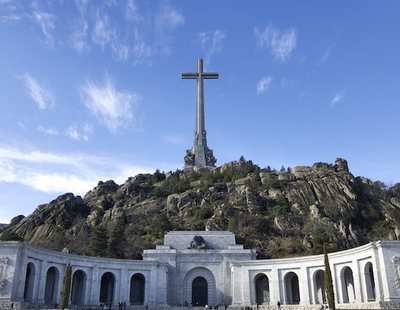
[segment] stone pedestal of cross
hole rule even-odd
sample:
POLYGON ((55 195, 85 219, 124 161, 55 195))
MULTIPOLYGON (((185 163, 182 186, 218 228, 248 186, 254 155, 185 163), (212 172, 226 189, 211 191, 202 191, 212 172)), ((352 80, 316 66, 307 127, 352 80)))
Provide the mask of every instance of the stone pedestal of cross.
POLYGON ((194 137, 194 145, 187 153, 184 159, 185 162, 184 169, 199 168, 210 168, 215 167, 216 160, 211 149, 208 148, 207 143, 205 126, 204 107, 204 79, 218 79, 218 73, 208 72, 203 72, 203 59, 197 59, 197 72, 189 73, 182 73, 182 79, 196 79, 197 81, 196 113, 194 137))

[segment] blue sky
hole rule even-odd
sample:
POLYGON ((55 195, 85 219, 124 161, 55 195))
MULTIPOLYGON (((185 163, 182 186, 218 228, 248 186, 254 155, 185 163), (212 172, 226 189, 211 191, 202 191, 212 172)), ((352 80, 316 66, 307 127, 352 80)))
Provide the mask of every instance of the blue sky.
POLYGON ((19 214, 29 215, 39 204, 48 202, 65 191, 83 195, 101 180, 114 179, 118 184, 140 172, 153 172, 156 168, 167 171, 182 167, 185 150, 191 147, 193 139, 195 96, 194 80, 180 80, 180 73, 195 70, 196 58, 203 57, 206 70, 219 72, 221 79, 205 81, 206 125, 208 142, 220 164, 238 159, 241 155, 264 167, 269 165, 278 169, 282 166, 310 165, 316 162, 333 162, 338 156, 347 159, 352 173, 391 184, 400 182, 400 56, 400 1, 354 1, 172 1, 65 1, 22 1, 0 0, 0 224, 19 214))

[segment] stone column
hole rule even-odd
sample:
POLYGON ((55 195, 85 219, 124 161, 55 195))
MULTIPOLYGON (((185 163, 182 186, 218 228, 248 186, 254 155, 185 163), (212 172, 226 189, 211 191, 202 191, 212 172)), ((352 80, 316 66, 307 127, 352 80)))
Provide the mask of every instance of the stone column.
POLYGON ((168 290, 167 283, 168 279, 167 277, 168 273, 168 269, 167 266, 163 265, 157 267, 156 274, 157 272, 157 278, 156 283, 150 283, 150 290, 155 290, 157 294, 156 295, 156 304, 159 305, 163 305, 167 306, 167 288, 168 290))
POLYGON ((37 302, 40 303, 44 304, 45 300, 44 301, 45 295, 46 280, 47 276, 48 262, 46 261, 41 261, 39 275, 38 283, 37 298, 37 302))
MULTIPOLYGON (((60 304, 61 300, 61 293, 63 289, 63 281, 65 270, 65 266, 64 266, 60 268, 59 273, 58 286, 58 290, 56 298, 56 303, 59 304, 60 304)), ((72 288, 72 277, 73 273, 72 272, 71 279, 71 290, 72 288)))
POLYGON ((361 281, 360 262, 357 260, 353 262, 352 266, 354 271, 353 274, 354 287, 355 297, 355 302, 357 303, 361 303, 362 301, 362 285, 361 281))
POLYGON ((307 273, 307 269, 306 267, 302 267, 299 271, 299 279, 298 277, 299 282, 300 300, 300 304, 305 306, 310 304, 310 298, 309 291, 312 290, 312 285, 308 285, 310 284, 307 273))
POLYGON ((19 248, 18 251, 18 255, 17 253, 16 258, 14 266, 15 269, 14 274, 14 278, 11 298, 16 301, 23 301, 24 299, 24 292, 26 275, 27 265, 27 258, 25 250, 25 248, 19 248))
POLYGON ((243 304, 242 291, 243 282, 242 279, 242 267, 234 266, 232 266, 231 269, 232 275, 231 280, 232 278, 232 305, 235 306, 239 306, 243 304))
POLYGON ((92 271, 90 282, 88 278, 88 285, 90 285, 90 298, 89 298, 91 306, 92 305, 98 305, 99 303, 100 290, 99 281, 99 270, 97 265, 94 265, 92 271))
POLYGON ((333 265, 334 269, 332 269, 334 274, 333 275, 335 291, 336 301, 338 303, 343 303, 343 287, 340 275, 340 271, 338 266, 334 266, 333 265))
POLYGON ((124 266, 121 271, 121 285, 120 300, 116 301, 117 302, 124 301, 128 304, 129 304, 130 292, 130 280, 128 277, 128 273, 127 266, 124 266))
POLYGON ((114 293, 113 303, 114 305, 118 304, 121 300, 121 296, 123 296, 123 295, 121 291, 123 284, 121 283, 122 279, 122 268, 121 270, 120 268, 119 273, 115 273, 114 293))
POLYGON ((42 282, 42 269, 43 261, 39 261, 41 262, 36 265, 35 266, 35 273, 34 284, 33 288, 32 301, 33 303, 40 302, 44 303, 44 299, 39 300, 40 298, 39 296, 41 288, 42 282))
POLYGON ((276 305, 279 300, 282 304, 281 296, 281 293, 279 277, 279 272, 275 265, 272 265, 272 267, 270 275, 270 304, 274 306, 276 305))

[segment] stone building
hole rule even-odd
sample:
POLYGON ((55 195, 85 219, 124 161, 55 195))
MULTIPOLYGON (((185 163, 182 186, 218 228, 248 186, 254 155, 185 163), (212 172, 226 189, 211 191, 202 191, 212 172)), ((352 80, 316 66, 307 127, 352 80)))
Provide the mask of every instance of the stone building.
MULTIPOLYGON (((236 244, 234 235, 230 232, 204 231, 180 231, 166 233, 164 240, 164 244, 143 252, 143 260, 124 260, 81 256, 45 250, 22 242, 0 242, 0 308, 50 308, 59 303, 65 269, 68 262, 72 267, 70 308, 98 306, 103 303, 117 304, 121 301, 125 301, 128 307, 148 305, 150 309, 172 308, 187 305, 229 305, 229 308, 260 305, 261 309, 275 309, 278 301, 288 309, 318 309, 325 300, 323 279, 324 275, 323 255, 281 259, 255 260, 255 250, 244 249, 242 245, 236 244)), ((329 254, 330 266, 332 272, 337 308, 356 309, 400 309, 400 241, 377 241, 353 249, 329 254)))

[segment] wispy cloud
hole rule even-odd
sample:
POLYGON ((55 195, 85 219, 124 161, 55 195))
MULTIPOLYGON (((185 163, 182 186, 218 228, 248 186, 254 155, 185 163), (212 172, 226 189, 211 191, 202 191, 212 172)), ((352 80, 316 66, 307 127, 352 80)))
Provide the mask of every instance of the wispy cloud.
POLYGON ((113 83, 107 75, 103 84, 99 84, 91 80, 87 80, 86 84, 81 87, 81 96, 85 105, 89 110, 98 120, 112 132, 116 132, 120 129, 128 126, 129 124, 134 122, 134 117, 133 108, 137 105, 139 98, 137 94, 130 92, 125 92, 117 90, 113 83))
POLYGON ((274 61, 278 62, 283 63, 289 58, 296 46, 297 40, 297 33, 295 29, 291 28, 285 31, 282 31, 272 26, 267 26, 263 31, 255 27, 255 34, 256 38, 257 46, 262 49, 269 49, 273 57, 274 61))
POLYGON ((80 128, 75 125, 71 126, 66 129, 66 135, 73 140, 82 141, 82 140, 88 142, 89 140, 89 136, 93 133, 93 129, 91 125, 92 124, 86 123, 80 128))
POLYGON ((215 31, 211 31, 198 33, 198 39, 199 41, 204 54, 205 62, 207 64, 208 64, 213 56, 218 53, 222 51, 223 45, 223 43, 226 37, 226 33, 224 31, 220 30, 213 30, 215 31))
POLYGON ((89 45, 87 41, 88 31, 88 24, 86 20, 84 19, 79 19, 76 23, 75 30, 72 32, 71 37, 71 44, 72 48, 80 54, 88 50, 89 50, 89 45))
POLYGON ((343 100, 343 99, 345 95, 345 91, 343 90, 341 90, 336 92, 334 97, 331 99, 330 104, 332 107, 336 105, 343 100))
POLYGON ((33 15, 34 19, 40 28, 45 38, 44 42, 45 42, 47 46, 53 48, 55 44, 55 41, 53 33, 55 28, 55 20, 56 20, 55 16, 49 13, 45 12, 36 11, 33 15))
POLYGON ((55 102, 54 95, 50 92, 45 85, 40 83, 28 73, 26 73, 18 77, 24 82, 27 92, 31 98, 37 105, 40 110, 44 110, 49 108, 53 106, 55 102))
POLYGON ((17 121, 17 124, 20 129, 25 130, 26 128, 25 124, 21 121, 17 121))
POLYGON ((159 12, 156 16, 155 24, 158 31, 163 31, 164 28, 169 28, 174 29, 184 24, 185 19, 183 15, 179 12, 172 6, 166 3, 163 3, 160 8, 159 12))
POLYGON ((99 9, 96 13, 95 21, 92 36, 93 42, 98 45, 103 49, 112 39, 113 35, 113 31, 110 24, 108 15, 104 13, 100 13, 99 9))
POLYGON ((271 76, 266 76, 259 81, 257 85, 257 94, 259 95, 263 93, 268 90, 273 79, 273 77, 271 76))
POLYGON ((118 14, 107 14, 105 9, 106 5, 95 2, 77 1, 76 6, 79 12, 79 16, 75 22, 75 27, 73 32, 70 37, 73 49, 80 53, 90 50, 92 46, 98 46, 105 52, 109 51, 115 60, 122 61, 128 61, 132 59, 134 64, 143 63, 151 63, 151 59, 158 55, 165 56, 170 54, 172 49, 171 44, 171 35, 178 27, 183 25, 185 20, 184 16, 176 9, 167 2, 161 2, 157 11, 145 11, 141 10, 137 2, 133 0, 129 0, 126 2, 116 2, 112 5, 118 7, 117 12, 122 12, 122 17, 118 14), (92 39, 90 43, 88 37, 92 39))
POLYGON ((331 54, 331 48, 327 48, 324 52, 321 58, 321 62, 323 63, 327 61, 331 54))
POLYGON ((20 4, 10 0, 2 0, 4 1, 0 1, 0 22, 5 23, 10 23, 17 22, 21 20, 25 17, 25 13, 24 15, 19 8, 20 4))
POLYGON ((54 128, 45 127, 41 126, 38 126, 37 129, 41 132, 47 135, 51 135, 56 136, 58 135, 58 130, 54 128))
MULTIPOLYGON (((70 22, 71 27, 67 28, 68 46, 80 54, 100 48, 104 53, 110 53, 114 60, 127 62, 131 60, 134 64, 143 63, 151 63, 153 58, 157 56, 169 56, 173 49, 173 33, 185 23, 185 16, 167 1, 154 2, 150 7, 134 0, 120 1, 99 1, 77 0, 73 2, 76 10, 74 19, 70 22)), ((43 36, 45 44, 50 47, 63 46, 57 35, 65 36, 65 33, 61 33, 62 27, 56 27, 64 20, 64 16, 59 16, 59 12, 63 11, 72 1, 35 1, 30 2, 18 1, 7 2, 0 11, 0 23, 15 23, 24 21, 39 27, 43 36)))
POLYGON ((122 183, 130 176, 140 173, 146 173, 154 171, 155 167, 141 166, 135 166, 120 162, 113 158, 92 156, 85 154, 61 154, 22 149, 8 146, 0 145, 0 182, 13 183, 21 184, 46 193, 57 193, 72 192, 76 194, 83 194, 94 187, 99 180, 104 180, 113 179, 118 183, 122 183))

